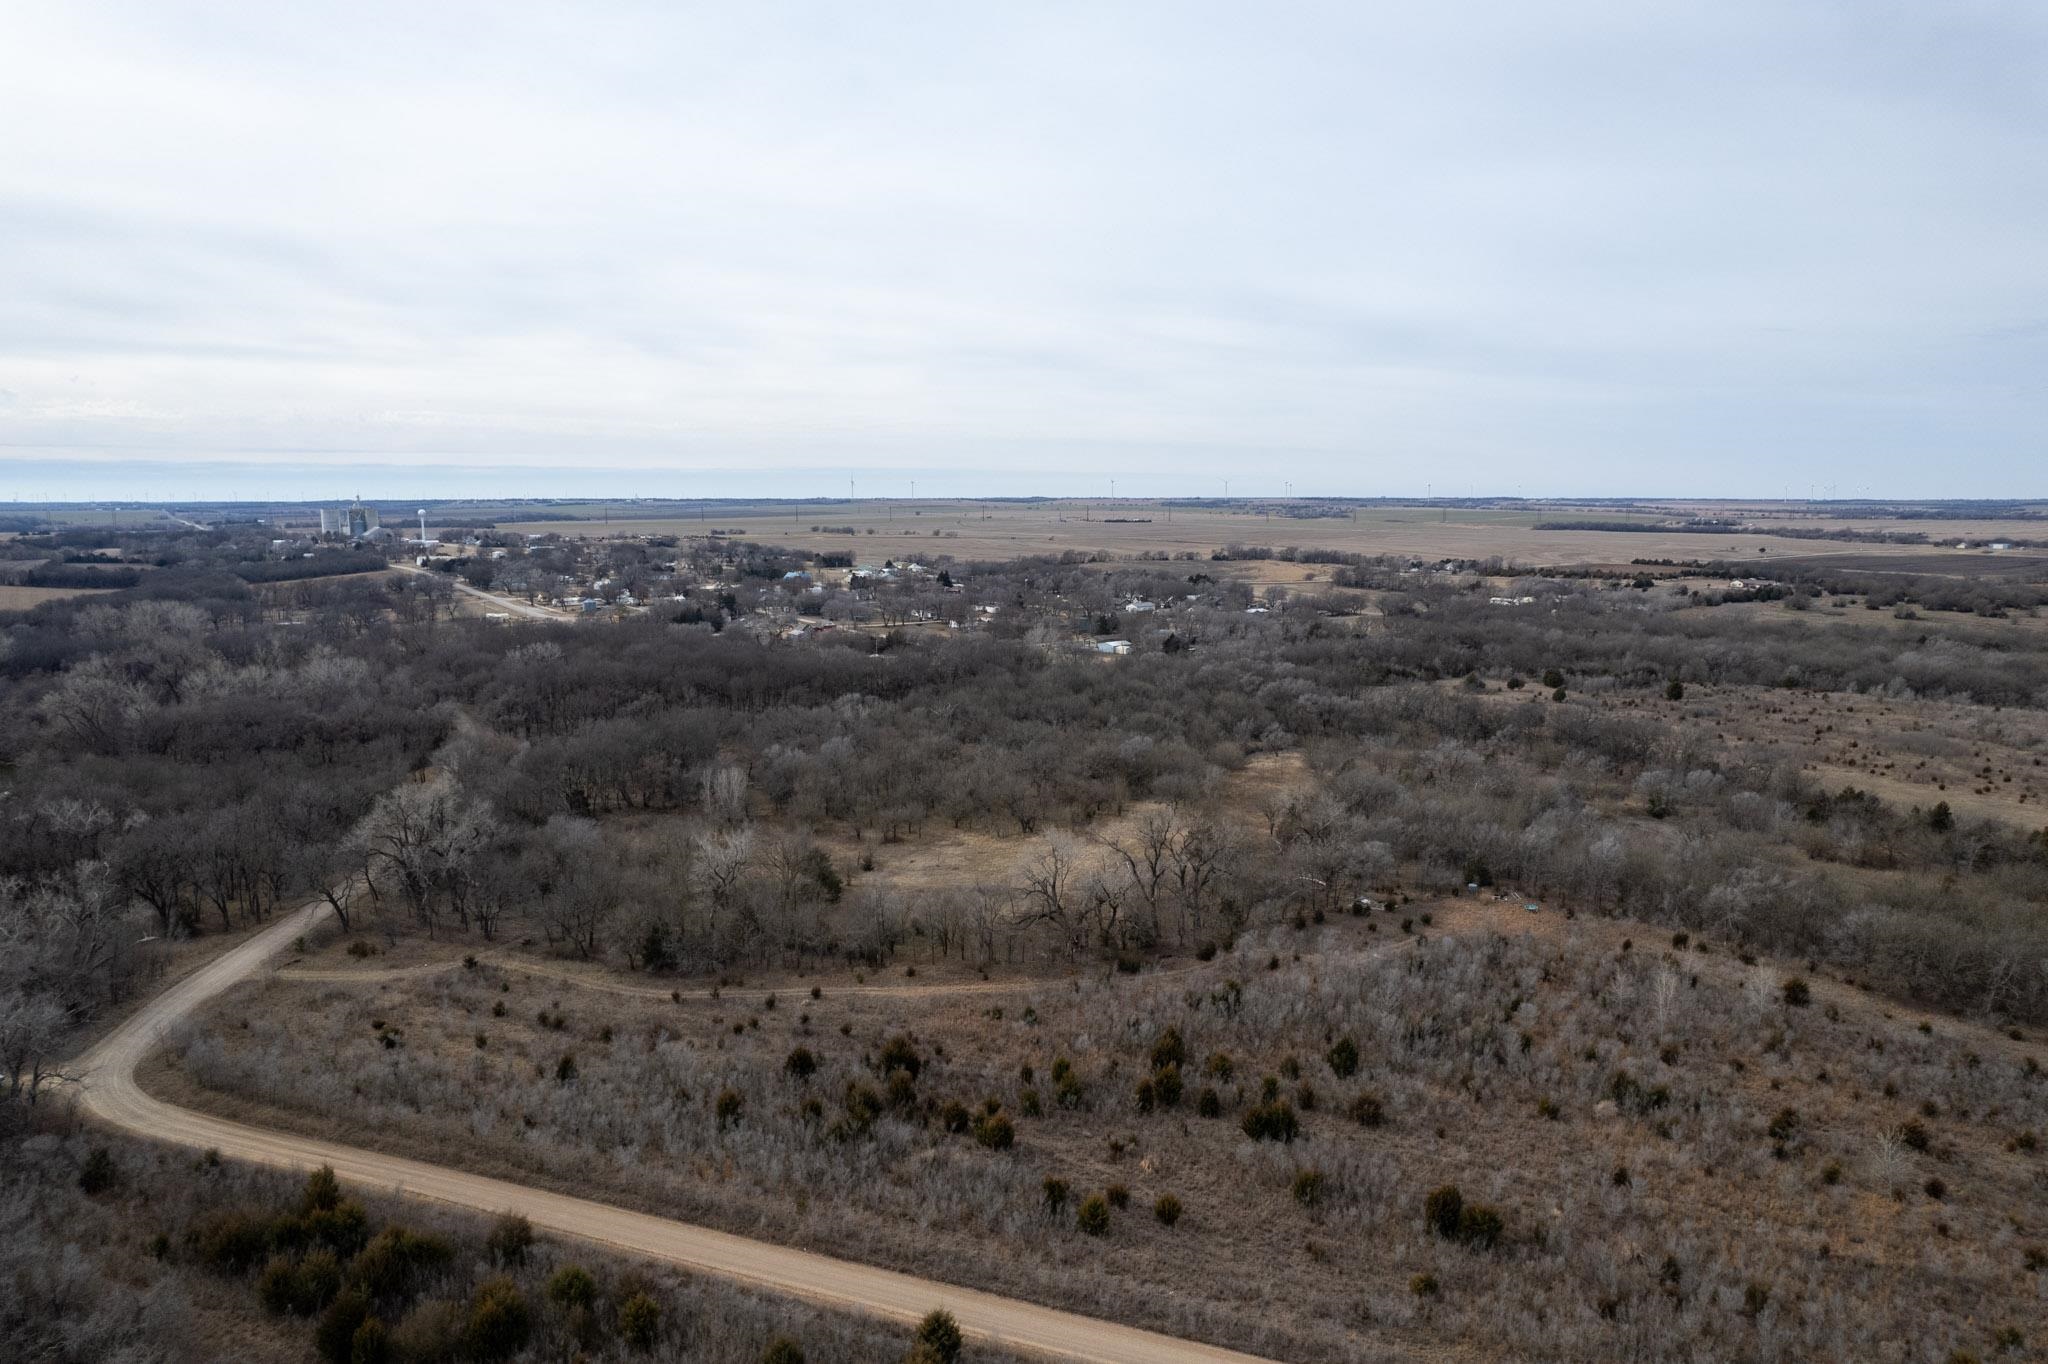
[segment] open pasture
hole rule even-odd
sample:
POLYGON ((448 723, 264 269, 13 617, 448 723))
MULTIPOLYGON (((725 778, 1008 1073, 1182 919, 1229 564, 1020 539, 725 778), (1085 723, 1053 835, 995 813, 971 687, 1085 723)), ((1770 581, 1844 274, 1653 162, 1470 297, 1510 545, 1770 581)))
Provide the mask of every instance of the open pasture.
MULTIPOLYGON (((1185 506, 1135 499, 1014 502, 871 500, 826 503, 704 504, 702 513, 638 518, 613 513, 585 521, 501 522, 500 529, 522 533, 590 537, 627 534, 698 536, 713 531, 813 552, 846 551, 863 561, 947 554, 959 559, 990 560, 1072 552, 1206 556, 1228 545, 1311 548, 1423 558, 1504 559, 1537 567, 1650 558, 1743 560, 1840 552, 1839 542, 1745 533, 1727 535, 1669 531, 1536 530, 1538 521, 1586 517, 1567 508, 1463 508, 1419 505, 1359 507, 1347 515, 1301 516, 1302 502, 1185 506)), ((1859 557, 1925 552, 1926 546, 1858 546, 1859 557)))

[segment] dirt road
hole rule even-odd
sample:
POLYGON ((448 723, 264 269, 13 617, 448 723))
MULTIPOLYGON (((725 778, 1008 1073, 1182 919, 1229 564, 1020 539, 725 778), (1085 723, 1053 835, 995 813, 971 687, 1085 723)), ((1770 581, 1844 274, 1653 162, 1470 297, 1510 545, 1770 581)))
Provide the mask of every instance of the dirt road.
POLYGON ((486 1212, 520 1212, 542 1229, 817 1303, 909 1323, 940 1306, 954 1314, 968 1337, 1051 1358, 1114 1364, 1179 1364, 1183 1361, 1232 1361, 1253 1364, 1255 1357, 959 1287, 752 1240, 585 1200, 329 1142, 251 1127, 184 1110, 149 1097, 135 1082, 135 1068, 166 1031, 208 1000, 260 969, 323 921, 330 910, 323 904, 298 910, 180 981, 108 1035, 68 1069, 80 1077, 82 1107, 90 1116, 148 1139, 219 1151, 223 1156, 294 1170, 328 1165, 346 1182, 486 1212))

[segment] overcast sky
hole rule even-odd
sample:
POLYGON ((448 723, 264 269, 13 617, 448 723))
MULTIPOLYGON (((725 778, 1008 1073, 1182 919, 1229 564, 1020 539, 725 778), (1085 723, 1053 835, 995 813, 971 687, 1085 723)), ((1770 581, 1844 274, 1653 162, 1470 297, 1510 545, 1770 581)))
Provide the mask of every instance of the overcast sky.
POLYGON ((217 4, 0 1, 0 497, 603 494, 890 493, 1125 493, 1391 493, 2048 496, 2048 4, 1943 0, 1136 4, 217 4))

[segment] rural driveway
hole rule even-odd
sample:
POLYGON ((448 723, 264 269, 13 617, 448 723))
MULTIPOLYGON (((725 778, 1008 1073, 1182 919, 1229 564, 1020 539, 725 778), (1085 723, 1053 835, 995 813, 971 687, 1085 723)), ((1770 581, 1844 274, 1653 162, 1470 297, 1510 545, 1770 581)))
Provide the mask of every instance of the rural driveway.
POLYGON ((1052 1358, 1113 1364, 1179 1364, 1183 1361, 1254 1361, 1256 1357, 917 1277, 792 1249, 590 1201, 335 1143, 225 1121, 155 1100, 135 1083, 136 1066, 167 1032, 199 1006, 263 967, 326 918, 329 907, 318 903, 298 910, 181 980, 115 1029, 68 1069, 78 1076, 87 1115, 147 1139, 174 1143, 268 1166, 308 1170, 327 1164, 346 1182, 486 1212, 524 1214, 538 1228, 811 1302, 911 1324, 936 1307, 951 1311, 968 1337, 1052 1358))

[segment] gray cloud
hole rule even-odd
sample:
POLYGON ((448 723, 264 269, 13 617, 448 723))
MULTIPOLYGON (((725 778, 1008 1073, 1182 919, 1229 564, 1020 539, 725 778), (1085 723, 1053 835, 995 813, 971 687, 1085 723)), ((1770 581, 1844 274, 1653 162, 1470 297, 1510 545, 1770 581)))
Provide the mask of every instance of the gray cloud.
POLYGON ((1904 494, 2048 493, 2048 17, 2036 6, 1990 3, 1492 3, 1429 6, 822 6, 13 6, 0 63, 0 390, 0 461, 49 496, 136 463, 323 480, 367 461, 480 484, 568 466, 661 480, 742 469, 766 492, 803 491, 827 469, 981 473, 996 486, 1210 492, 1232 471, 1309 491, 1768 492, 1789 481, 1904 494))

